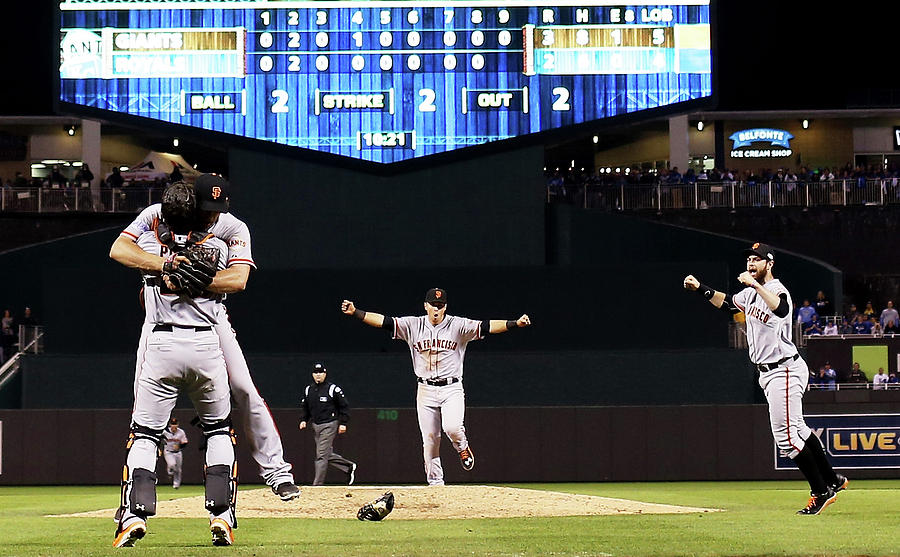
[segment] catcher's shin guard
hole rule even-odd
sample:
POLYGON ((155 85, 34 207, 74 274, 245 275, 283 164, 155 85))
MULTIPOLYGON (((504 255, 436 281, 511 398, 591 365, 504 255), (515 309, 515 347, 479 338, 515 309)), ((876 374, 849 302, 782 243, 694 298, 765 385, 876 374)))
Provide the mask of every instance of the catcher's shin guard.
MULTIPOLYGON (((156 501, 155 487, 157 478, 156 473, 136 465, 130 474, 127 462, 123 469, 121 487, 120 506, 116 514, 117 520, 121 522, 126 509, 139 516, 145 517, 155 515, 156 501)), ((132 423, 126 443, 126 462, 136 441, 141 440, 149 441, 151 446, 155 446, 158 453, 161 446, 163 430, 158 430, 132 423)), ((147 444, 141 446, 141 450, 147 450, 147 444)))
POLYGON ((217 462, 230 461, 230 464, 213 464, 205 467, 205 508, 214 515, 219 515, 230 510, 233 528, 237 528, 236 505, 238 478, 238 471, 237 462, 234 456, 234 447, 236 443, 236 437, 230 418, 211 424, 201 424, 206 442, 206 462, 217 462))

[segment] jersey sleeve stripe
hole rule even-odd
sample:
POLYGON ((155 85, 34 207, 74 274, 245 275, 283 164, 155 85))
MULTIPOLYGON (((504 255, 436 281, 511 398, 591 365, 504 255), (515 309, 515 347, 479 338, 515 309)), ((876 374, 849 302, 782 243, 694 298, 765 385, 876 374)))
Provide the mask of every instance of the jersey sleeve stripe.
POLYGON ((130 237, 137 241, 138 237, 138 236, 132 233, 127 230, 123 230, 120 234, 121 235, 125 235, 130 237))
POLYGON ((235 264, 241 264, 248 265, 254 268, 256 268, 255 262, 249 259, 232 259, 227 262, 226 266, 229 267, 235 264))
POLYGON ((481 333, 482 329, 482 321, 477 321, 477 325, 475 337, 475 340, 479 340, 482 339, 481 333))

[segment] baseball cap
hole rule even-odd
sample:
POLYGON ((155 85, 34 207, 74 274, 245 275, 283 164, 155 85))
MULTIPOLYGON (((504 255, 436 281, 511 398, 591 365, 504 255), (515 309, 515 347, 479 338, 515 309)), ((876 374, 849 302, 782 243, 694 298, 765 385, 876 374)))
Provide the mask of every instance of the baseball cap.
POLYGON ((313 365, 312 373, 327 373, 327 370, 324 364, 321 363, 317 363, 313 365))
POLYGON ((199 208, 202 210, 224 213, 229 211, 230 186, 228 182, 221 176, 214 174, 203 174, 196 179, 194 186, 195 191, 199 208))
POLYGON ((770 246, 756 242, 751 247, 746 249, 742 252, 744 256, 756 255, 762 259, 769 261, 774 261, 774 252, 770 246))
POLYGON ((447 294, 445 290, 441 288, 431 288, 426 292, 425 297, 425 302, 431 303, 436 302, 447 303, 447 294))

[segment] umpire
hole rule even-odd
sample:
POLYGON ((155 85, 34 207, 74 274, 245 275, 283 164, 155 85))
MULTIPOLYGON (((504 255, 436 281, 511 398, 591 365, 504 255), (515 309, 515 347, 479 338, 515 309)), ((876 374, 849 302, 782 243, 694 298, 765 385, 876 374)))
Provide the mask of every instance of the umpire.
POLYGON ((351 486, 354 482, 357 465, 333 451, 333 445, 336 435, 346 433, 349 416, 349 405, 341 388, 333 383, 326 380, 327 368, 321 363, 316 363, 312 370, 313 383, 306 387, 300 403, 301 413, 300 430, 305 429, 310 421, 314 435, 316 450, 314 487, 323 485, 329 463, 347 475, 347 483, 351 486))

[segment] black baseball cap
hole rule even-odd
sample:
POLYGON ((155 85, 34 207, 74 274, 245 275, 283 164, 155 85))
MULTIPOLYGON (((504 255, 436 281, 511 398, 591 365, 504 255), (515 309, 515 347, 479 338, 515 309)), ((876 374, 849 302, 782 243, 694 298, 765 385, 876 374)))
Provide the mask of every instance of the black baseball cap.
POLYGON ((202 174, 195 181, 194 187, 197 199, 198 205, 201 210, 214 212, 225 213, 229 211, 230 188, 228 181, 221 176, 214 174, 202 174))
POLYGON ((324 364, 321 363, 317 363, 313 365, 312 373, 327 373, 327 370, 324 364))
POLYGON ((446 304, 447 302, 447 294, 445 290, 441 288, 431 288, 426 292, 425 297, 425 302, 430 303, 438 302, 446 304))
POLYGON ((762 259, 769 261, 774 261, 774 251, 769 245, 756 242, 751 247, 746 249, 742 252, 744 256, 748 257, 751 255, 755 255, 762 259))

